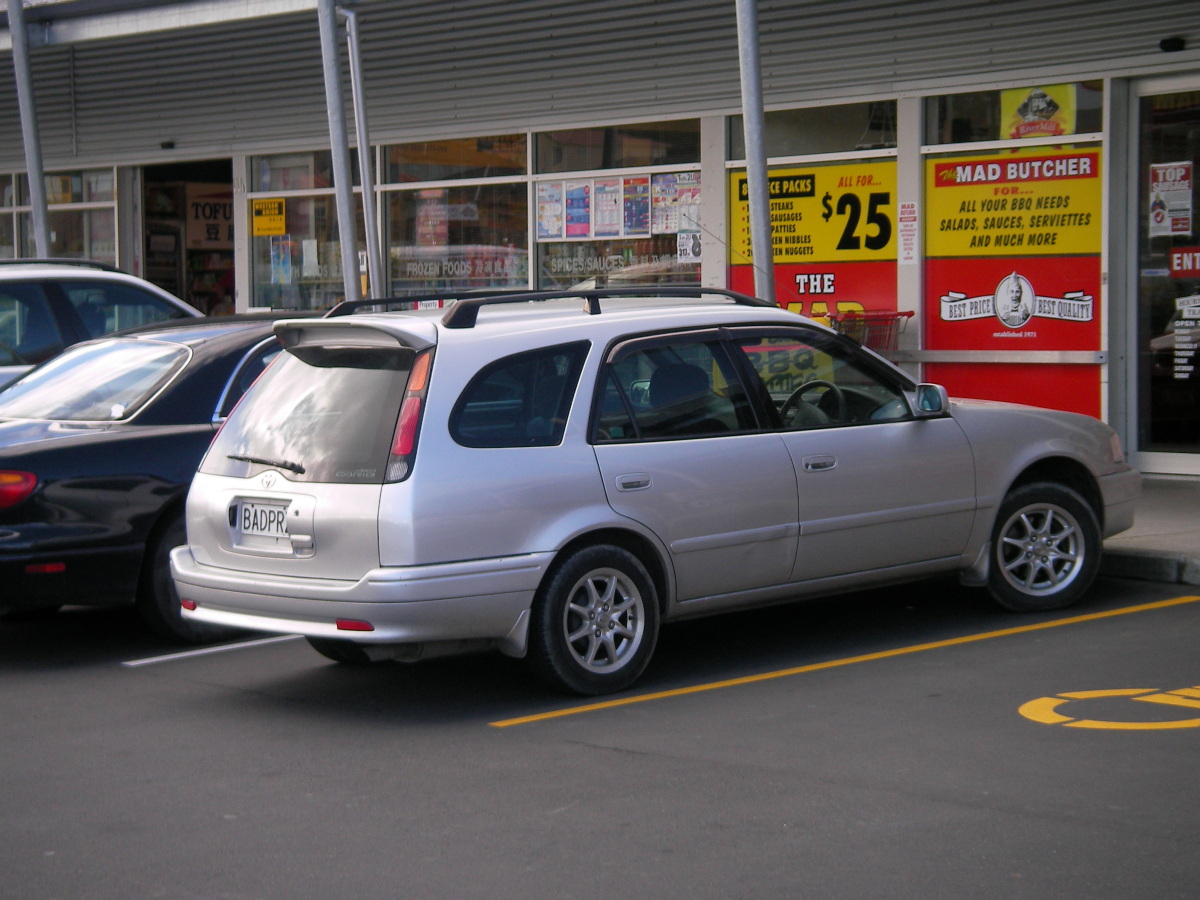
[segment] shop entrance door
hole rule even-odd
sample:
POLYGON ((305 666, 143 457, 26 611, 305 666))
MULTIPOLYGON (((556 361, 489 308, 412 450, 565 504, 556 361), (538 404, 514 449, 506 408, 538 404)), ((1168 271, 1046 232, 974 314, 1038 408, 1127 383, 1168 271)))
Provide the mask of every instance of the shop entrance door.
POLYGON ((1200 192, 1196 189, 1200 172, 1200 79, 1190 84, 1142 83, 1136 92, 1137 144, 1133 177, 1137 179, 1136 343, 1134 383, 1136 463, 1143 471, 1174 474, 1200 474, 1200 374, 1197 370, 1197 349, 1200 344, 1200 192))
POLYGON ((209 315, 233 311, 234 222, 231 159, 220 159, 143 167, 143 216, 145 277, 209 315))

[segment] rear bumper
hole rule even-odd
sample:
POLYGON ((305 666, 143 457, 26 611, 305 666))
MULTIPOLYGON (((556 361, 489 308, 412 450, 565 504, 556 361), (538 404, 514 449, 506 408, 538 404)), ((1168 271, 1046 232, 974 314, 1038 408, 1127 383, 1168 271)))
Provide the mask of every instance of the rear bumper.
POLYGON ((402 644, 472 639, 503 640, 517 628, 554 554, 549 553, 417 567, 374 569, 355 582, 242 573, 198 564, 187 545, 173 550, 170 564, 180 598, 195 604, 195 609, 182 612, 185 618, 261 631, 350 640, 374 644, 402 644), (338 621, 370 624, 370 630, 339 628, 338 621))
POLYGON ((135 598, 145 546, 96 547, 46 551, 12 550, 0 546, 0 610, 9 611, 33 610, 68 605, 104 606, 132 602, 135 598))

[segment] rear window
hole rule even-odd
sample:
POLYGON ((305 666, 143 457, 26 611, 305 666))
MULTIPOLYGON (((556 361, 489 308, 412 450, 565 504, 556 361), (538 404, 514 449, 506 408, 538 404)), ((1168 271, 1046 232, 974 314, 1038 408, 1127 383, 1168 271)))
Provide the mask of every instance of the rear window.
POLYGON ((246 478, 268 468, 283 469, 294 482, 382 483, 404 393, 415 354, 404 348, 349 347, 297 347, 279 355, 228 418, 201 465, 201 472, 246 478))
POLYGON ((71 348, 8 387, 0 396, 0 418, 22 418, 69 421, 121 421, 131 417, 186 364, 190 354, 186 348, 174 343, 129 340, 82 345, 71 348))

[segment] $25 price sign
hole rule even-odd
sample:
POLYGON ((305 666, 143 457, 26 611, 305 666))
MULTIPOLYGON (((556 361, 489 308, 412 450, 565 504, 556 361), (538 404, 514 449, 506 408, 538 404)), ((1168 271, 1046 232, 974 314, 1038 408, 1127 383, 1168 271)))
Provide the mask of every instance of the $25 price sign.
MULTIPOLYGON (((893 160, 789 169, 772 169, 768 176, 774 258, 777 263, 808 263, 895 260, 896 166, 893 160)), ((751 261, 748 191, 745 172, 733 172, 730 177, 730 263, 735 266, 751 261)))

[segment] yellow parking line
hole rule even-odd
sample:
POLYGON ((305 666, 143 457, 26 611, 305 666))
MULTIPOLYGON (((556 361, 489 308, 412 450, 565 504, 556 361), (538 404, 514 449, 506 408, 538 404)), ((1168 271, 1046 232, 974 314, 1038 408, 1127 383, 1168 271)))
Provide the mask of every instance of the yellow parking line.
POLYGON ((607 700, 542 713, 490 722, 491 727, 505 728, 575 715, 783 678, 818 671, 992 639, 1181 605, 1200 601, 1200 596, 1185 596, 1157 602, 960 637, 780 670, 675 689, 607 700))

